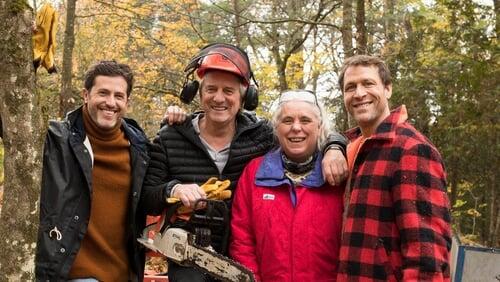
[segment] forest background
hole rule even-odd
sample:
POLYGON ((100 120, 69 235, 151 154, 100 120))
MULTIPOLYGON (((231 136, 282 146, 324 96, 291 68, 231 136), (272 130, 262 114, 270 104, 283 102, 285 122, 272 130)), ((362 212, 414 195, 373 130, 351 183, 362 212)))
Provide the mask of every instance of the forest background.
POLYGON ((46 2, 39 0, 0 0, 0 112, 3 130, 0 146, 0 233, 0 281, 30 279, 32 274, 38 219, 38 206, 42 146, 48 119, 62 119, 66 112, 81 103, 82 78, 85 71, 96 60, 111 59, 130 64, 135 71, 136 81, 128 115, 138 121, 153 139, 167 105, 178 104, 190 111, 197 110, 197 100, 190 105, 181 105, 178 96, 185 79, 184 66, 200 47, 212 42, 226 42, 238 45, 249 53, 260 92, 258 115, 267 118, 272 110, 272 103, 284 89, 305 88, 316 91, 326 105, 338 132, 353 126, 344 110, 342 96, 336 83, 338 70, 345 57, 363 53, 381 56, 389 63, 393 76, 393 96, 390 102, 393 106, 405 104, 409 110, 410 121, 438 147, 444 159, 448 175, 448 190, 452 206, 454 232, 466 244, 500 247, 500 189, 497 182, 499 169, 499 48, 498 44, 500 2, 496 0, 263 0, 83 0, 51 1, 58 13, 55 60, 58 73, 50 74, 40 68, 35 76, 31 62, 31 23, 34 19, 33 8, 39 8, 46 2))

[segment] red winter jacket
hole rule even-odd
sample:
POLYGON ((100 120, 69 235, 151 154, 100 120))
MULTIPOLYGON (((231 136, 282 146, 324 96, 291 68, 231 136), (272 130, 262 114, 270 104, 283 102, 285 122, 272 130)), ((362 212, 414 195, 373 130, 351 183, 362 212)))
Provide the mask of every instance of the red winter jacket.
POLYGON ((321 157, 317 158, 313 172, 303 180, 301 186, 294 187, 289 179, 285 177, 280 150, 275 150, 250 162, 242 173, 238 183, 232 209, 230 255, 236 260, 252 270, 258 281, 336 281, 343 204, 342 200, 343 188, 333 187, 324 183, 320 165, 321 157))

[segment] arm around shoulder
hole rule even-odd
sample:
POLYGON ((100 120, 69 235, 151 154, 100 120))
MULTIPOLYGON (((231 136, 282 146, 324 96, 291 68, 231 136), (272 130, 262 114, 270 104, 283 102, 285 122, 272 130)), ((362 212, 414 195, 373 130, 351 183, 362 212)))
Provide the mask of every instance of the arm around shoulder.
POLYGON ((346 149, 348 141, 346 137, 343 135, 337 132, 333 131, 328 136, 326 140, 322 146, 322 151, 324 155, 329 149, 336 149, 340 150, 343 154, 345 157, 346 155, 346 149))

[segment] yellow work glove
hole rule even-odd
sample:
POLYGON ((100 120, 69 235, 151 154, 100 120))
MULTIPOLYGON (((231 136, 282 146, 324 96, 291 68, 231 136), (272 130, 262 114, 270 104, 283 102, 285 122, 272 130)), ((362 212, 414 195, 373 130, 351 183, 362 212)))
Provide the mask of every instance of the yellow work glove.
POLYGON ((209 179, 200 187, 205 191, 207 195, 207 199, 219 200, 223 200, 228 199, 231 197, 231 191, 225 189, 228 189, 230 185, 230 180, 219 181, 217 178, 213 177, 209 179))
MULTIPOLYGON (((214 200, 225 200, 230 198, 232 194, 231 190, 227 190, 230 186, 230 180, 219 181, 216 177, 213 177, 208 179, 205 183, 200 186, 205 192, 207 196, 207 199, 214 200)), ((172 204, 181 200, 175 197, 171 197, 167 199, 167 203, 172 204)), ((185 209, 183 209, 182 213, 185 213, 185 209)))
POLYGON ((56 11, 49 3, 45 3, 37 14, 36 17, 36 29, 32 37, 33 47, 33 55, 35 70, 40 65, 47 69, 48 73, 57 72, 54 63, 54 58, 56 43, 56 35, 58 16, 56 11))

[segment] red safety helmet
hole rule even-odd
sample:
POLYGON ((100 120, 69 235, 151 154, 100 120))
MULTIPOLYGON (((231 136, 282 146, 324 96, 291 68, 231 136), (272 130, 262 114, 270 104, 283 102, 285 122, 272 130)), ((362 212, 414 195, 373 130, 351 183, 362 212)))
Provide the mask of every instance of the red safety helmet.
POLYGON ((247 63, 238 56, 233 59, 230 59, 225 55, 218 53, 209 53, 203 58, 201 63, 196 71, 199 78, 203 78, 207 70, 219 70, 229 72, 234 74, 240 77, 245 85, 249 85, 249 80, 248 67, 247 63))

